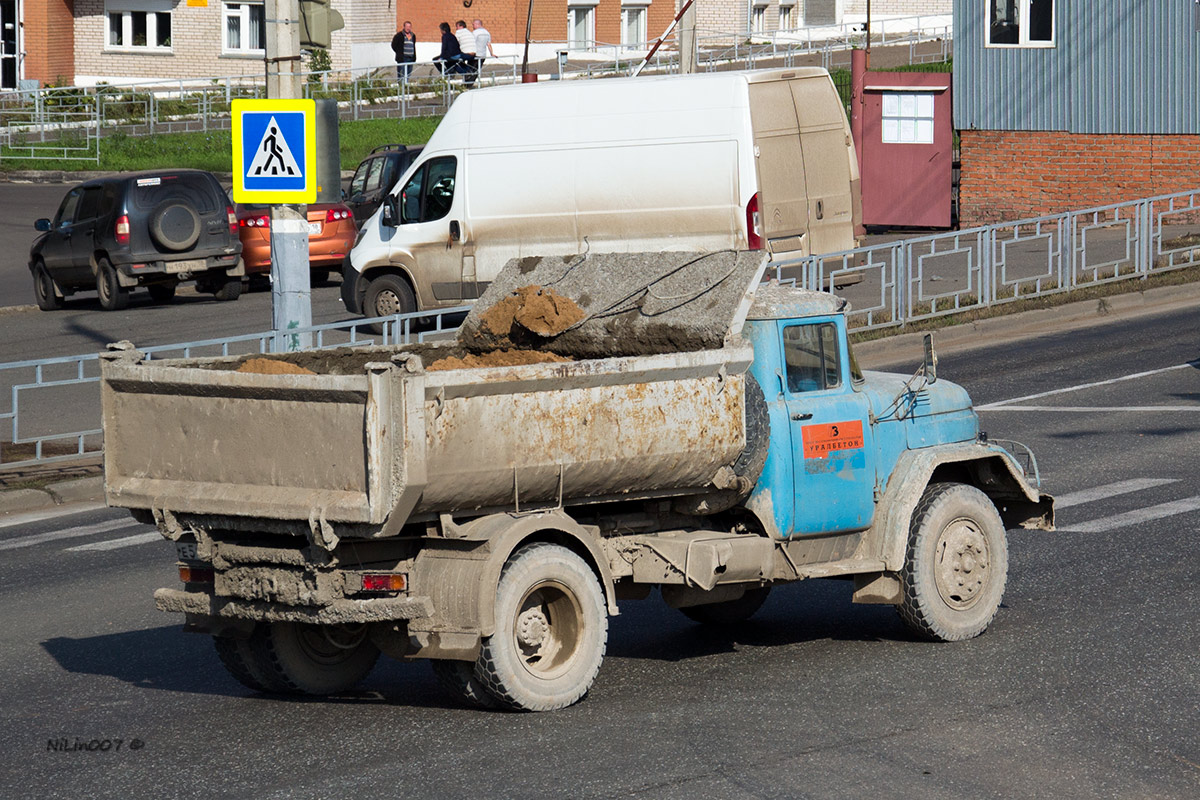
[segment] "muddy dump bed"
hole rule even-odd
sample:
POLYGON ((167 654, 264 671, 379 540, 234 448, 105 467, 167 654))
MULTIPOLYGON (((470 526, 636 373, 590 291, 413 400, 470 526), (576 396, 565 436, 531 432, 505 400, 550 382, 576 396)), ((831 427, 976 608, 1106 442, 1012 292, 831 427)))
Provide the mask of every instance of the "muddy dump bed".
MULTIPOLYGON (((404 523, 445 513, 460 514, 617 499, 707 493, 745 446, 744 381, 753 351, 739 336, 731 336, 719 347, 693 351, 583 359, 533 350, 532 356, 501 352, 491 359, 465 350, 461 343, 327 350, 262 357, 235 357, 146 361, 131 346, 106 353, 101 367, 107 499, 110 505, 183 513, 299 522, 316 527, 322 522, 369 525, 362 535, 395 535, 404 523)), ((731 296, 740 309, 747 282, 741 274, 742 287, 731 296)))

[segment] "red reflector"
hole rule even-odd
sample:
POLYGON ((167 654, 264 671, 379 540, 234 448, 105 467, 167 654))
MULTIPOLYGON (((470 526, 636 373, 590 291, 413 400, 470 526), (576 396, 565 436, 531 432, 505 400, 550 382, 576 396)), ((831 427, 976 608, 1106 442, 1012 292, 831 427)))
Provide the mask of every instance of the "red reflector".
POLYGON ((366 574, 362 576, 362 591, 404 591, 407 586, 407 574, 386 573, 384 574, 366 574))
POLYGON ((230 234, 235 235, 237 234, 238 221, 236 216, 235 209, 231 206, 227 206, 227 219, 228 221, 230 234))
POLYGON ((763 246, 761 235, 761 229, 759 207, 759 197, 757 193, 752 196, 747 205, 746 210, 747 234, 748 249, 753 250, 761 250, 763 246))
POLYGON ((201 568, 186 566, 179 566, 179 573, 181 581, 188 583, 210 583, 214 582, 214 570, 210 568, 201 568))
POLYGON ((115 238, 118 244, 128 244, 130 239, 130 223, 127 215, 122 215, 116 220, 115 229, 115 238))

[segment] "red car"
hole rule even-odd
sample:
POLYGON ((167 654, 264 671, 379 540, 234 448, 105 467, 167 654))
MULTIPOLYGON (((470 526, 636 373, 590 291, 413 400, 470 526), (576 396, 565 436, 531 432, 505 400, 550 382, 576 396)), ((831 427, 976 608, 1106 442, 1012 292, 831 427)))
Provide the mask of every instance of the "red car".
MULTIPOLYGON (((307 207, 307 218, 309 226, 309 256, 313 284, 324 283, 331 272, 340 272, 343 261, 353 245, 357 233, 351 209, 343 204, 312 204, 307 207)), ((271 266, 270 243, 270 207, 265 205, 241 205, 236 206, 236 212, 246 274, 250 276, 269 274, 271 266)))

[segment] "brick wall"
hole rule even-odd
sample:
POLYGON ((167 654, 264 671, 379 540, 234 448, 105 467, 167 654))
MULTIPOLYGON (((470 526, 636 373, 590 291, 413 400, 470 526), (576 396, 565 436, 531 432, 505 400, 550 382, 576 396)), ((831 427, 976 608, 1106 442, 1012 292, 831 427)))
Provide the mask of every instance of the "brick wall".
POLYGON ((1200 135, 1087 135, 1058 132, 1022 132, 962 130, 961 141, 960 216, 962 227, 1046 215, 1151 196, 1200 188, 1200 135))
MULTIPOLYGON (((455 20, 462 19, 469 24, 475 18, 480 18, 491 34, 494 43, 524 43, 528 6, 526 0, 476 0, 470 9, 464 9, 460 0, 397 0, 395 22, 397 30, 405 20, 411 21, 419 42, 440 42, 439 23, 445 20, 453 28, 455 20)), ((544 42, 564 42, 567 37, 567 0, 535 0, 533 11, 531 39, 544 42)), ((621 0, 598 0, 595 7, 595 37, 600 43, 616 44, 620 42, 621 0)), ((651 40, 661 34, 677 12, 671 0, 648 0, 647 33, 651 40)))
MULTIPOLYGON (((879 15, 899 15, 912 16, 930 14, 951 14, 953 10, 953 0, 872 0, 871 7, 872 16, 879 15)), ((844 14, 865 15, 867 2, 863 0, 846 0, 844 6, 844 14)))
POLYGON ((73 0, 26 0, 24 10, 24 78, 38 80, 42 86, 58 82, 73 83, 75 71, 74 65, 73 0))

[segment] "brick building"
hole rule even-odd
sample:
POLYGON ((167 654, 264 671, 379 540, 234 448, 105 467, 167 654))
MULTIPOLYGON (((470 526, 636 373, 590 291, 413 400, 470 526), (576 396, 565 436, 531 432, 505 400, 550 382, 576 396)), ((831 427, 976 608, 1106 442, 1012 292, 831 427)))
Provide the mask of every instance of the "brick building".
POLYGON ((960 220, 967 225, 1038 216, 1200 187, 1200 3, 1150 0, 1123 5, 1120 15, 1104 0, 954 0, 954 122, 961 140, 960 220))

